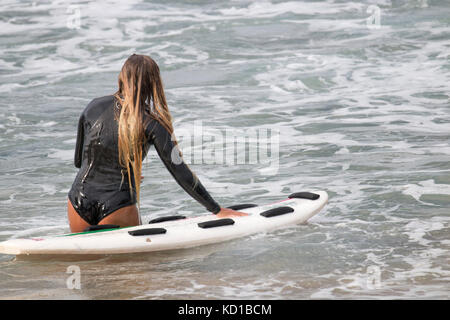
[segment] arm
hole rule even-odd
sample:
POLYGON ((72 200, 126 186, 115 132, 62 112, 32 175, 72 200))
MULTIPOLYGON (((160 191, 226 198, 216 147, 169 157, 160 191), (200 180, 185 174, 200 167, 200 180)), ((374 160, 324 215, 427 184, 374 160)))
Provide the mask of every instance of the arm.
POLYGON ((84 114, 82 114, 79 119, 78 126, 76 143, 74 159, 74 163, 75 167, 80 168, 81 166, 83 149, 84 135, 84 114))
POLYGON ((151 120, 146 129, 146 134, 147 140, 153 143, 159 156, 168 170, 182 188, 197 201, 207 208, 207 210, 216 214, 222 209, 217 202, 212 198, 196 176, 192 172, 179 155, 179 150, 172 140, 169 132, 156 120, 151 120))

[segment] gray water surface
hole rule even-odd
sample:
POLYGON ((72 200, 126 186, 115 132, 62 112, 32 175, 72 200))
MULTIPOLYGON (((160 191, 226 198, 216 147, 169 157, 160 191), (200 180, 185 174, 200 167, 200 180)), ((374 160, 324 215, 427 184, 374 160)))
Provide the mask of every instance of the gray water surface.
MULTIPOLYGON (((160 66, 176 130, 191 130, 196 124, 211 132, 246 132, 251 129, 279 133, 275 172, 268 170, 268 163, 190 163, 212 196, 223 206, 239 203, 268 203, 279 200, 293 192, 313 189, 326 190, 330 196, 329 204, 306 224, 210 246, 157 254, 36 259, 18 259, 0 254, 0 298, 15 299, 344 299, 448 299, 450 291, 450 89, 450 4, 447 0, 319 1, 35 1, 5 1, 0 6, 0 240, 69 232, 66 215, 67 193, 77 172, 72 163, 78 117, 91 99, 114 93, 121 65, 134 52, 152 56, 160 66), (67 288, 67 267, 74 265, 81 269, 81 289, 67 288)), ((193 217, 205 211, 178 186, 152 149, 144 166, 141 205, 143 220, 177 212, 193 217)), ((205 141, 192 148, 184 146, 184 154, 196 154, 210 145, 205 141)))

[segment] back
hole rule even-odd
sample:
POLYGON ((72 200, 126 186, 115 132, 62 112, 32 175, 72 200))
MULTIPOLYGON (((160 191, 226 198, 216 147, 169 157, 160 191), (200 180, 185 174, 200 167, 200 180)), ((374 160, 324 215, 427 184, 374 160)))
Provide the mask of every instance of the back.
MULTIPOLYGON (((107 96, 100 98, 94 99, 86 108, 82 114, 79 121, 74 165, 80 169, 69 193, 69 199, 77 213, 91 225, 95 225, 110 213, 123 207, 136 204, 136 194, 133 175, 131 171, 131 181, 133 188, 129 186, 127 170, 120 166, 118 148, 118 124, 115 118, 115 111, 119 111, 119 106, 116 102, 114 96, 107 96), (133 190, 131 195, 129 189, 133 190)), ((166 128, 156 120, 151 117, 145 120, 145 140, 143 144, 143 159, 147 155, 150 145, 154 145, 157 152, 166 167, 181 187, 196 200, 203 205, 211 212, 216 213, 220 211, 220 206, 209 194, 198 179, 183 161, 172 162, 172 153, 174 149, 178 150, 166 128)))
POLYGON ((114 111, 116 107, 114 96, 105 96, 105 97, 94 99, 85 109, 80 118, 79 135, 83 136, 78 137, 80 145, 76 149, 75 166, 86 169, 80 171, 83 175, 82 179, 92 181, 116 183, 122 179, 121 168, 119 164, 118 151, 118 125, 114 118, 114 111))
POLYGON ((83 219, 92 225, 96 224, 110 213, 122 207, 131 205, 136 203, 136 193, 130 194, 130 189, 127 170, 119 165, 118 144, 118 124, 114 117, 116 109, 119 110, 113 95, 94 99, 85 109, 79 119, 77 138, 74 161, 76 167, 80 168, 69 192, 69 199, 75 209, 83 219))

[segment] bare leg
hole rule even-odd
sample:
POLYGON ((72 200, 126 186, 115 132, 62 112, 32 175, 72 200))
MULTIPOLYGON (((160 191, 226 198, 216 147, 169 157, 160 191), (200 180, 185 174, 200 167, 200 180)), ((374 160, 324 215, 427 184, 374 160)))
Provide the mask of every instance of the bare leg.
POLYGON ((75 233, 76 232, 81 232, 85 229, 90 226, 84 219, 82 219, 73 207, 69 199, 68 202, 68 218, 71 232, 75 233))

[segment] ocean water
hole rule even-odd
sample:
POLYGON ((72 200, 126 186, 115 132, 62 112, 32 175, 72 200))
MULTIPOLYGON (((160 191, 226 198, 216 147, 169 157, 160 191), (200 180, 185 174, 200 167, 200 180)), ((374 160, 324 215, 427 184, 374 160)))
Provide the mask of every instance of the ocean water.
MULTIPOLYGON (((190 166, 213 196, 223 206, 239 203, 267 203, 279 200, 293 192, 313 189, 326 190, 330 197, 329 204, 306 224, 210 246, 164 253, 69 258, 20 259, 0 254, 0 299, 448 299, 450 295, 450 4, 449 0, 205 1, 115 1, 37 1, 1 0, 0 15, 0 240, 69 232, 66 214, 67 193, 77 172, 72 163, 78 117, 90 100, 115 92, 118 72, 128 56, 134 53, 151 55, 160 66, 176 130, 190 133, 201 125, 205 131, 219 136, 222 132, 269 132, 275 138, 268 161, 207 161, 202 150, 217 146, 216 140, 184 145, 183 152, 192 159, 190 166), (81 288, 68 288, 69 266, 80 267, 81 288)), ((153 149, 144 165, 141 208, 143 220, 178 212, 192 217, 205 211, 181 189, 166 170, 153 149)))

